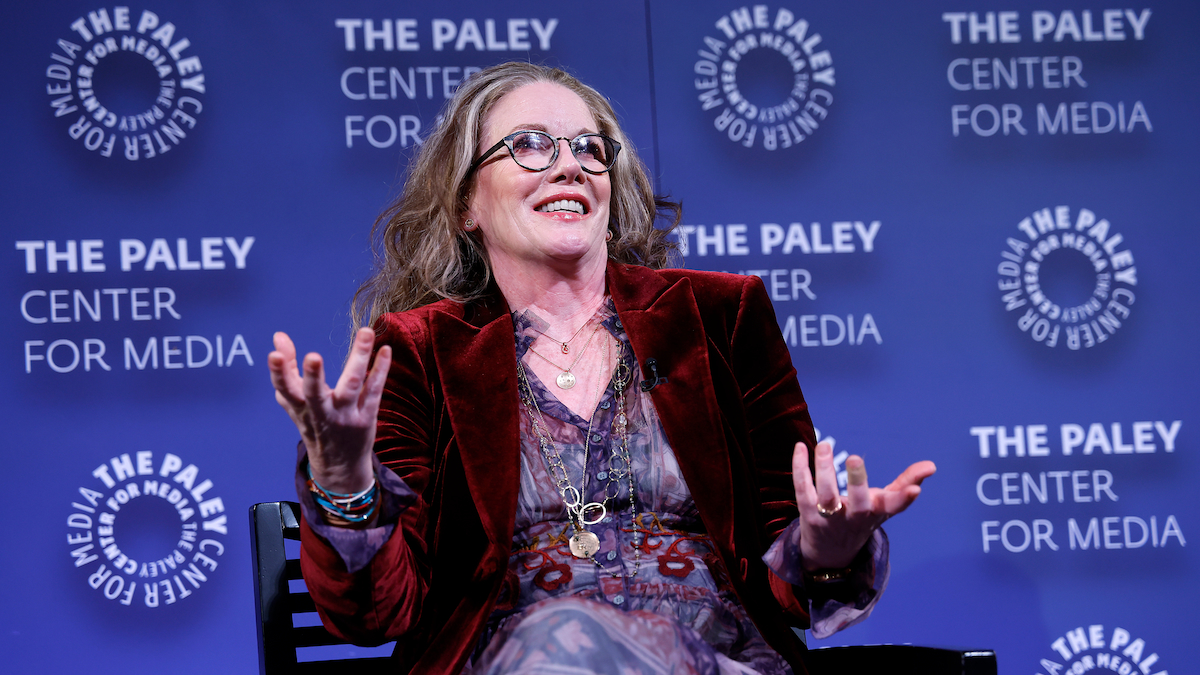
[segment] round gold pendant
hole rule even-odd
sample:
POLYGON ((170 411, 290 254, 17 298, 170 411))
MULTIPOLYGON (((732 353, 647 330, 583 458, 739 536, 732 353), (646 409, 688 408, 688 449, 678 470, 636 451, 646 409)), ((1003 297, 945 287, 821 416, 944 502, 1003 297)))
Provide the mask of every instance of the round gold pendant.
POLYGON ((599 550, 600 544, 597 536, 589 531, 585 530, 572 535, 569 541, 569 545, 572 555, 580 559, 591 558, 599 550))
POLYGON ((556 383, 559 388, 564 389, 569 389, 575 386, 577 380, 573 373, 569 371, 565 371, 556 376, 556 383))

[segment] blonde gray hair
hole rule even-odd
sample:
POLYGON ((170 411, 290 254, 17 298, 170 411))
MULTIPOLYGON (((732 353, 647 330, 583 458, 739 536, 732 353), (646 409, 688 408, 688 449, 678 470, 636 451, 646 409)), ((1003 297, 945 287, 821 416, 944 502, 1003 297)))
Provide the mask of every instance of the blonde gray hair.
POLYGON ((470 76, 459 88, 442 113, 442 119, 413 158, 401 195, 379 216, 371 232, 375 244, 375 270, 355 294, 351 310, 354 327, 373 324, 382 314, 420 307, 444 298, 467 302, 488 294, 492 276, 481 236, 463 229, 462 222, 471 188, 470 165, 477 156, 486 115, 505 94, 530 83, 549 82, 566 87, 584 100, 597 122, 598 130, 623 146, 609 175, 611 183, 609 259, 619 262, 661 268, 673 262, 676 245, 667 236, 679 221, 680 205, 655 196, 648 173, 630 141, 621 130, 612 107, 602 95, 563 70, 528 63, 512 62, 493 66, 470 76), (663 228, 654 224, 661 212, 671 221, 663 228))

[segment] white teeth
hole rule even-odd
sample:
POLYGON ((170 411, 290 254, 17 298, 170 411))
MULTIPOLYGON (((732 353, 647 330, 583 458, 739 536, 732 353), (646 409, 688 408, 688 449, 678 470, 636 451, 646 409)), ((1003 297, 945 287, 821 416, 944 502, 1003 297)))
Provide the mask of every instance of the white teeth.
POLYGON ((560 200, 551 202, 538 207, 534 210, 541 212, 551 212, 568 211, 577 213, 581 215, 585 213, 584 207, 581 202, 574 200, 560 200))

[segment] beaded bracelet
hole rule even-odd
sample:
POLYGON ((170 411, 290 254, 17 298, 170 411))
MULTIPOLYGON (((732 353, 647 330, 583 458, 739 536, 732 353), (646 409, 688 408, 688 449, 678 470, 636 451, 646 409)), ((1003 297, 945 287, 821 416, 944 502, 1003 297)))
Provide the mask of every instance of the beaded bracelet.
POLYGON ((332 524, 360 524, 369 520, 374 514, 377 505, 378 487, 378 480, 373 480, 372 485, 361 492, 345 494, 327 491, 313 478, 311 466, 309 464, 307 485, 316 504, 321 507, 332 524))

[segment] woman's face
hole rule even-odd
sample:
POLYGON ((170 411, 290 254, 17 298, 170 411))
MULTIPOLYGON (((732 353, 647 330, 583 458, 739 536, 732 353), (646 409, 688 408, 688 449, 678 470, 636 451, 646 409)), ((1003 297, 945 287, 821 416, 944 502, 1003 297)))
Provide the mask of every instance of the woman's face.
MULTIPOLYGON (((573 266, 607 259, 606 241, 611 187, 608 174, 595 175, 584 172, 564 141, 558 140, 559 153, 552 167, 538 173, 520 167, 505 148, 495 153, 477 168, 466 216, 478 224, 490 262, 495 270, 533 271, 533 266, 573 266)), ((583 133, 599 131, 597 123, 582 98, 559 84, 540 82, 523 86, 503 96, 493 107, 484 120, 480 149, 487 149, 512 132, 525 129, 545 131, 552 136, 571 139, 583 133)))

